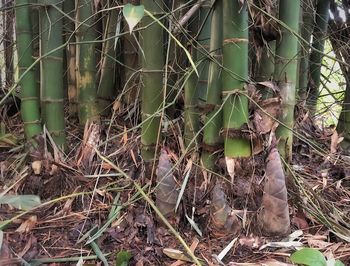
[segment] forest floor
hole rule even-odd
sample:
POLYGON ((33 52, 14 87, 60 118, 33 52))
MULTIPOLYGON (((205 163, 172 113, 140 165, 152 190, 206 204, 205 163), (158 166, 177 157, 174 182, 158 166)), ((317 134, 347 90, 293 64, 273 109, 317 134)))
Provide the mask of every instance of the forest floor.
MULTIPOLYGON (((70 119, 67 123, 68 152, 64 156, 55 148, 50 147, 50 135, 38 139, 39 147, 29 149, 23 145, 23 129, 18 113, 10 117, 3 111, 1 115, 2 127, 0 138, 0 189, 8 194, 40 196, 41 203, 28 210, 20 210, 8 204, 0 205, 0 225, 3 232, 0 255, 0 265, 103 265, 103 260, 110 265, 121 265, 121 257, 131 255, 130 265, 192 265, 191 259, 178 239, 160 220, 146 200, 155 200, 153 190, 157 165, 145 165, 140 158, 139 131, 134 129, 134 121, 127 118, 128 112, 122 113, 110 120, 102 121, 101 130, 93 126, 85 129, 85 138, 80 127, 70 119), (136 183, 141 185, 148 199, 135 187, 136 183), (124 171, 130 178, 124 177, 118 169, 124 171)), ((203 265, 219 265, 218 256, 224 265, 291 265, 289 255, 302 246, 318 249, 328 257, 339 259, 346 265, 350 265, 350 157, 337 146, 341 138, 331 129, 318 129, 306 115, 302 115, 297 121, 292 163, 287 166, 288 171, 287 178, 291 219, 291 235, 271 238, 263 236, 256 222, 263 188, 264 155, 257 155, 252 166, 254 170, 251 176, 238 178, 228 186, 228 196, 243 224, 239 235, 219 234, 213 230, 210 220, 210 193, 216 176, 229 177, 220 159, 217 164, 218 175, 206 173, 196 161, 184 156, 180 120, 175 120, 164 129, 165 139, 162 143, 166 148, 174 166, 174 174, 181 188, 187 172, 189 179, 178 213, 171 223, 203 265), (236 183, 248 189, 244 192, 235 190, 236 183)))

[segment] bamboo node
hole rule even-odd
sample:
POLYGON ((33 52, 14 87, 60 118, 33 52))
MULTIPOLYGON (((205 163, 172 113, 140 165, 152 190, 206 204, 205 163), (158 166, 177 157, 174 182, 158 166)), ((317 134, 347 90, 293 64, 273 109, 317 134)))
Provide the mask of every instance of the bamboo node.
POLYGON ((27 101, 31 101, 36 100, 34 101, 39 101, 39 97, 33 97, 35 96, 31 97, 22 97, 21 100, 23 102, 27 101))
POLYGON ((144 73, 162 73, 165 71, 163 69, 159 70, 151 70, 141 69, 140 71, 144 73))
POLYGON ((203 143, 201 145, 202 149, 208 152, 214 153, 215 152, 220 151, 218 150, 222 149, 222 145, 219 144, 215 145, 203 143))
POLYGON ((242 91, 242 90, 240 87, 239 89, 237 88, 235 89, 226 91, 222 91, 221 93, 223 96, 234 95, 240 94, 242 91))
POLYGON ((152 113, 154 114, 144 113, 143 111, 142 115, 146 116, 147 118, 150 117, 161 117, 161 114, 159 113, 152 113))
POLYGON ((223 42, 223 44, 238 43, 248 43, 248 39, 246 38, 228 38, 230 39, 225 39, 223 42))
POLYGON ((223 128, 220 134, 223 137, 227 137, 232 139, 239 138, 250 140, 252 139, 254 135, 252 131, 250 130, 249 129, 247 124, 243 124, 240 128, 236 129, 234 128, 223 128))
POLYGON ((28 125, 41 124, 41 120, 35 120, 33 121, 23 121, 23 123, 24 125, 28 125))

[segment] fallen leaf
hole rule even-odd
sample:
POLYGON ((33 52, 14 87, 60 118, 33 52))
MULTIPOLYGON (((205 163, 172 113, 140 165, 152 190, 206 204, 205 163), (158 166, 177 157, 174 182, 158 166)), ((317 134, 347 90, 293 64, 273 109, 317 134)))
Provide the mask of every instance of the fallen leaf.
POLYGON ((100 139, 100 128, 99 124, 95 123, 91 122, 93 123, 86 123, 85 126, 84 132, 83 141, 77 153, 77 165, 80 166, 81 164, 85 167, 89 167, 91 164, 96 153, 95 150, 97 147, 98 143, 100 139))
POLYGON ((169 257, 173 259, 189 262, 192 262, 192 259, 183 252, 182 251, 170 248, 164 248, 163 251, 164 254, 169 257))
POLYGON ((13 207, 24 210, 28 210, 37 206, 41 204, 41 202, 39 197, 35 195, 2 195, 4 196, 0 196, 0 204, 7 204, 13 207))
POLYGON ((16 230, 16 232, 23 233, 27 233, 31 231, 35 226, 37 222, 37 217, 38 216, 35 215, 31 216, 19 226, 16 230))
POLYGON ((314 248, 320 249, 324 249, 332 245, 333 244, 328 242, 315 238, 317 239, 315 239, 311 237, 312 238, 308 238, 307 241, 309 247, 314 248))
POLYGON ((106 162, 102 162, 101 167, 101 168, 105 170, 110 170, 114 168, 110 165, 110 164, 106 162))
POLYGON ((271 89, 275 92, 277 92, 279 89, 277 85, 275 85, 277 84, 271 81, 264 81, 262 82, 258 82, 257 84, 264 86, 271 89))
MULTIPOLYGON (((190 247, 190 249, 192 252, 193 254, 198 245, 199 244, 199 240, 196 238, 195 237, 190 247)), ((177 261, 171 264, 170 266, 179 266, 185 264, 185 262, 180 260, 177 260, 177 261)))
MULTIPOLYGON (((294 266, 294 264, 285 263, 272 259, 267 259, 269 260, 262 261, 255 263, 249 263, 243 264, 243 265, 256 266, 294 266)), ((241 263, 237 263, 231 262, 227 265, 230 266, 242 266, 242 265, 241 263)))
POLYGON ((231 179, 232 184, 233 183, 235 174, 235 160, 234 158, 228 157, 226 156, 225 158, 227 170, 229 175, 230 175, 231 179))
POLYGON ((119 110, 121 106, 121 102, 119 100, 115 100, 117 101, 114 101, 113 106, 114 107, 112 107, 114 111, 118 111, 119 110))
POLYGON ((239 239, 239 244, 243 246, 245 246, 252 249, 257 249, 262 244, 263 240, 260 238, 256 236, 254 237, 255 236, 246 237, 244 236, 239 239))
POLYGON ((335 130, 331 137, 331 141, 330 150, 331 154, 332 154, 336 153, 338 144, 339 142, 338 143, 339 137, 338 132, 335 130))
POLYGON ((128 140, 127 128, 124 126, 124 130, 122 139, 123 141, 123 145, 125 146, 127 144, 128 140))
POLYGON ((302 247, 303 245, 304 244, 298 241, 281 241, 279 242, 270 242, 263 245, 258 249, 261 250, 262 250, 268 247, 277 248, 291 248, 302 247))

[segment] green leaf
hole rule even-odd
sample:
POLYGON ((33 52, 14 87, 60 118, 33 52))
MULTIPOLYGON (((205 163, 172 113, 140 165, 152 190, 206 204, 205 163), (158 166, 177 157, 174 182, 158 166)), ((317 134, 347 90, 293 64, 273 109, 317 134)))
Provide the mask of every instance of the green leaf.
POLYGON ((38 196, 34 195, 5 195, 0 197, 0 204, 7 204, 13 207, 24 210, 29 210, 41 204, 40 198, 38 196))
POLYGON ((325 258, 323 254, 319 251, 312 248, 305 248, 300 250, 293 253, 290 258, 293 263, 305 265, 310 266, 327 266, 327 263, 325 258))
POLYGON ((126 4, 123 8, 123 14, 129 26, 129 29, 131 35, 133 29, 140 21, 144 15, 144 7, 143 5, 135 6, 129 3, 130 4, 126 4))
POLYGON ((343 264, 340 260, 336 260, 334 266, 345 266, 345 264, 343 264))
POLYGON ((132 256, 131 252, 127 251, 121 251, 117 253, 116 258, 116 266, 127 266, 129 261, 130 260, 132 256))
POLYGON ((90 245, 93 250, 98 258, 100 259, 104 266, 108 266, 108 262, 105 256, 102 252, 98 245, 94 242, 91 242, 90 245))

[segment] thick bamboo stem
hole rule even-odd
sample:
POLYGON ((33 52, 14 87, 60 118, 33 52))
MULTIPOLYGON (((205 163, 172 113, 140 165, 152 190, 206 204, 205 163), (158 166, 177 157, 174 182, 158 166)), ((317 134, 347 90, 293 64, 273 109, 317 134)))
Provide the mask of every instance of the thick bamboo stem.
MULTIPOLYGON (((37 90, 36 83, 35 72, 32 68, 21 80, 19 83, 20 88, 21 106, 21 116, 24 124, 25 138, 30 139, 41 133, 42 131, 40 116, 40 112, 39 91, 37 90)), ((19 6, 15 9, 16 19, 16 33, 17 43, 18 63, 19 75, 22 75, 34 62, 32 40, 33 39, 32 30, 31 18, 30 16, 31 12, 29 4, 29 0, 16 0, 16 6, 19 6)))
POLYGON ((61 0, 40 0, 41 7, 40 14, 41 36, 41 55, 44 56, 41 61, 41 93, 42 115, 43 121, 56 144, 64 150, 66 146, 65 130, 64 109, 63 68, 63 49, 60 49, 47 56, 44 55, 63 45, 63 18, 61 13, 63 4, 61 0))
POLYGON ((251 149, 250 140, 242 133, 241 129, 248 124, 248 98, 240 92, 246 92, 245 85, 248 78, 248 13, 246 3, 242 6, 241 1, 235 0, 224 0, 223 5, 223 62, 224 70, 222 76, 222 97, 228 99, 224 102, 223 111, 224 145, 225 145, 225 156, 234 158, 247 157, 251 156, 251 149))
MULTIPOLYGON (((141 136, 142 150, 141 150, 143 159, 147 161, 154 159, 156 146, 160 127, 160 116, 163 99, 163 73, 164 69, 163 38, 163 31, 161 27, 158 23, 154 23, 152 17, 145 15, 142 20, 142 25, 146 28, 141 31, 141 39, 140 41, 144 56, 142 58, 142 129, 141 136)), ((158 19, 162 13, 163 0, 142 0, 141 3, 150 13, 158 19)))

